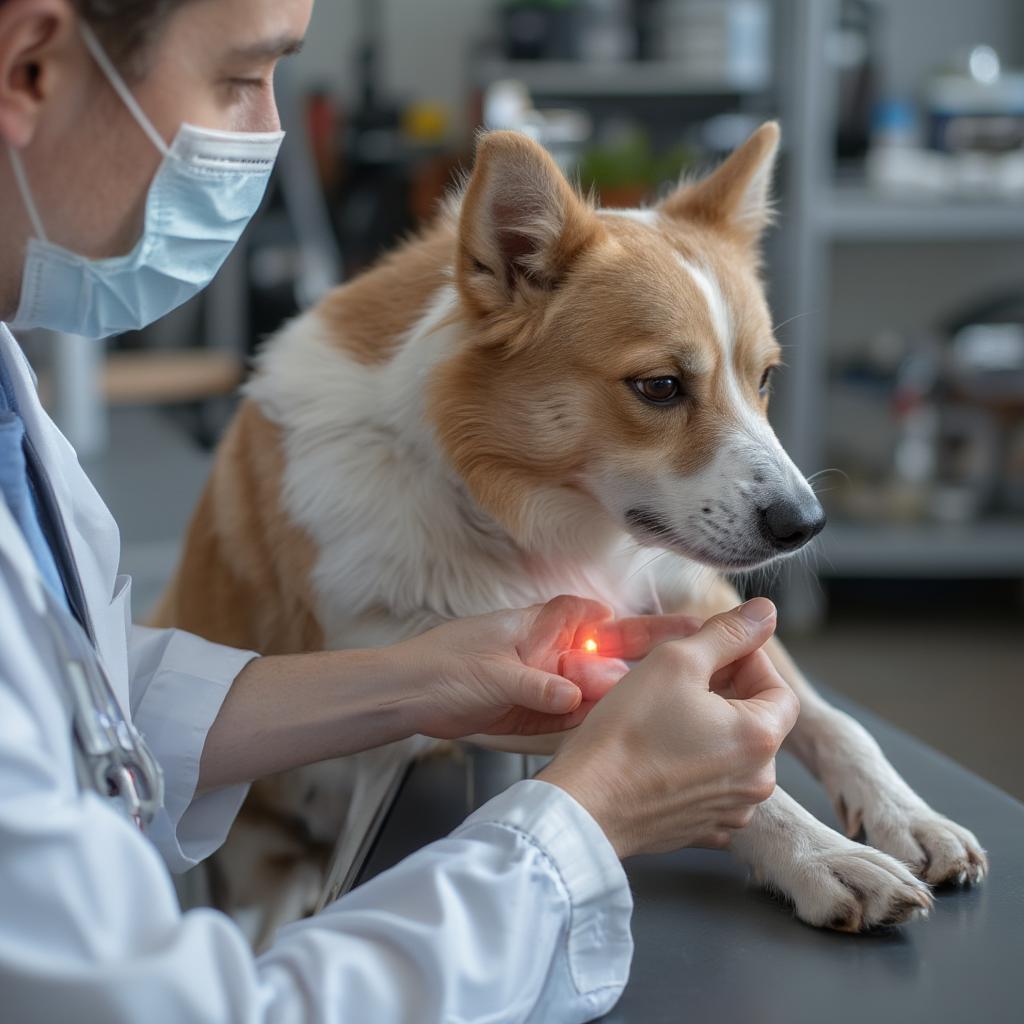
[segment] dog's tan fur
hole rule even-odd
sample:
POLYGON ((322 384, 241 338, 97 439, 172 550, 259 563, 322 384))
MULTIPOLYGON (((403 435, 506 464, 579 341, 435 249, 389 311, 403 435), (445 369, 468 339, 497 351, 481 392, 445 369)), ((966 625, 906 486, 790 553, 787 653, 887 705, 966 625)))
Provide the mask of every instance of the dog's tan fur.
POLYGON ((445 270, 454 245, 455 226, 449 219, 444 218, 425 232, 412 244, 408 244, 383 259, 369 272, 327 295, 319 305, 319 313, 328 329, 328 335, 354 359, 367 366, 387 361, 436 291, 446 282, 445 270))
POLYGON ((269 421, 254 402, 245 400, 221 444, 215 467, 190 524, 186 548, 177 572, 153 616, 155 625, 174 625, 223 644, 268 654, 295 653, 320 649, 324 642, 308 577, 317 554, 309 537, 288 519, 282 507, 283 456, 278 427, 269 421))

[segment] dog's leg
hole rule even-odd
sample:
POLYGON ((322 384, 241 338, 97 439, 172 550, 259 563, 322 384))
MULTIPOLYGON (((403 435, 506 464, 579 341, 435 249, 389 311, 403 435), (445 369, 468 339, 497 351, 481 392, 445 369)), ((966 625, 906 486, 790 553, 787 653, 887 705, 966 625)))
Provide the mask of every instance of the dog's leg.
POLYGON ((906 862, 916 874, 933 885, 979 883, 987 871, 987 857, 974 834, 938 813, 914 792, 885 757, 877 742, 855 719, 827 703, 806 680, 781 645, 774 641, 769 653, 782 674, 793 687, 801 701, 801 716, 786 744, 824 785, 834 805, 841 827, 850 838, 863 832, 868 843, 906 862))
POLYGON ((752 869, 756 879, 792 903, 798 917, 812 925, 851 932, 898 924, 919 912, 927 913, 932 901, 927 887, 899 862, 888 855, 847 839, 825 825, 779 788, 770 799, 758 807, 750 824, 733 838, 731 850, 752 869))
MULTIPOLYGON (((801 716, 785 744, 824 785, 834 805, 841 826, 849 838, 863 833, 869 844, 907 864, 917 875, 933 885, 979 883, 987 870, 986 856, 975 835, 930 808, 909 786, 887 760, 876 741, 852 717, 829 704, 813 688, 779 642, 773 639, 766 648, 777 668, 801 700, 801 716)), ((739 597, 731 587, 719 580, 703 599, 689 607, 702 618, 737 605, 739 597)))

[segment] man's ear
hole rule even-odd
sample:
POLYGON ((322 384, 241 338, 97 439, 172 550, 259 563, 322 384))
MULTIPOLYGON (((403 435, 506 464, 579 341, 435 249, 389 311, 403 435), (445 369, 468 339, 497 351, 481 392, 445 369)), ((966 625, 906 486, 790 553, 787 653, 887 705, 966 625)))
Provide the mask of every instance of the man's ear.
POLYGON ((0 5, 0 143, 6 142, 18 148, 26 146, 33 136, 40 108, 51 91, 51 79, 56 63, 54 56, 64 50, 73 35, 76 15, 70 0, 4 0, 0 5))
POLYGON ((519 291, 555 290, 581 252, 602 237, 603 228, 586 204, 569 185, 556 163, 541 146, 520 133, 501 131, 480 136, 475 165, 461 204, 456 274, 463 297, 483 315, 504 307, 519 291))
POLYGON ((709 176, 694 183, 681 185, 660 207, 666 216, 707 224, 731 231, 746 243, 755 244, 772 219, 771 187, 781 130, 776 122, 766 122, 709 176))

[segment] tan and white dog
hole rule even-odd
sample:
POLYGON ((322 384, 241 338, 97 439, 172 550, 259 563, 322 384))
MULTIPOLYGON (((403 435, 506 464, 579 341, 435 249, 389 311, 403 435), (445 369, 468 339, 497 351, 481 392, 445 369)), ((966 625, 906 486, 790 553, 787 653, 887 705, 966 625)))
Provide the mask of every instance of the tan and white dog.
MULTIPOLYGON (((601 599, 624 614, 661 609, 714 613, 738 602, 717 572, 753 569, 801 547, 821 529, 825 519, 810 487, 782 449, 766 419, 770 374, 780 358, 759 275, 760 237, 770 218, 770 182, 780 131, 767 123, 707 179, 685 184, 656 208, 624 212, 597 209, 574 192, 542 148, 510 132, 483 136, 469 184, 431 229, 285 327, 266 347, 192 524, 184 558, 157 618, 218 641, 271 653, 388 644, 455 617, 532 604, 568 591, 601 599)), ((771 656, 802 699, 802 714, 788 744, 825 786, 847 837, 824 825, 778 789, 734 842, 733 851, 812 924, 854 931, 902 921, 931 904, 927 884, 980 882, 987 865, 975 836, 929 808, 901 779, 864 728, 817 696, 777 643, 771 656)), ((239 826, 272 838, 273 864, 302 863, 308 836, 329 841, 343 825, 345 774, 330 763, 257 786, 239 826)), ((250 862, 241 870, 257 893, 271 877, 250 862)), ((320 881, 321 864, 306 876, 311 893, 320 881)))

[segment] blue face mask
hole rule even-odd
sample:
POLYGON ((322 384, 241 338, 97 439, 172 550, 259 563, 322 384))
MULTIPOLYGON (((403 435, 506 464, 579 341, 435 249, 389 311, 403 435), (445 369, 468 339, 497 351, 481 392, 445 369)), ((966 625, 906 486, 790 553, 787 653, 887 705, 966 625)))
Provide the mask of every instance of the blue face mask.
POLYGON ((137 122, 164 157, 148 191, 143 235, 129 255, 93 261, 49 242, 18 152, 9 147, 15 177, 37 237, 28 243, 19 308, 10 326, 15 329, 41 327, 94 339, 144 327, 178 307, 208 285, 222 265, 262 201, 284 132, 240 133, 209 130, 183 124, 169 147, 143 112, 88 26, 82 25, 83 38, 96 61, 137 122))

